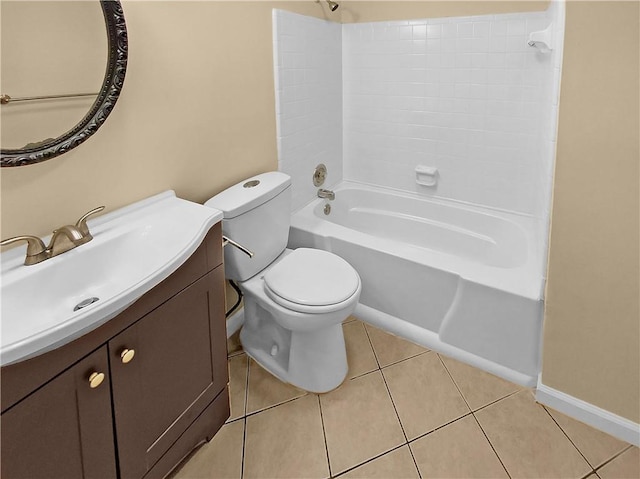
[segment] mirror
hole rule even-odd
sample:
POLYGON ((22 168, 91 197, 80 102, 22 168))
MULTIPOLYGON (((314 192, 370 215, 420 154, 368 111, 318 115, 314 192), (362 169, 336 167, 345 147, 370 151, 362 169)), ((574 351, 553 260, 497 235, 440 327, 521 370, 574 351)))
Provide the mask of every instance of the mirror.
POLYGON ((3 90, 0 96, 1 134, 0 166, 5 167, 29 165, 53 158, 81 144, 101 126, 113 108, 121 90, 125 75, 127 62, 127 34, 122 7, 118 0, 84 1, 37 1, 33 2, 2 0, 2 51, 1 85, 3 90))

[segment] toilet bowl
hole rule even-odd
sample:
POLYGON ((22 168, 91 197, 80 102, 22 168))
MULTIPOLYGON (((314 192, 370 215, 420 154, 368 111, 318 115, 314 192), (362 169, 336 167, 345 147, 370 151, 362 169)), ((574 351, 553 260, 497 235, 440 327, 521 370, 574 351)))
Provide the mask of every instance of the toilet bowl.
POLYGON ((237 250, 225 247, 225 269, 227 278, 237 281, 244 296, 244 322, 240 334, 240 340, 246 353, 265 369, 280 379, 308 391, 320 393, 329 391, 339 386, 346 376, 348 369, 342 323, 354 310, 358 302, 361 290, 360 277, 353 267, 342 258, 328 251, 303 248, 294 250, 286 249, 290 214, 290 177, 278 171, 260 175, 235 185, 209 200, 206 205, 223 211, 223 234, 254 252, 254 257, 250 259, 237 250))
POLYGON ((327 253, 324 259, 342 259, 330 253, 317 250, 300 249, 288 250, 261 275, 239 284, 244 293, 245 311, 245 323, 240 333, 240 340, 247 354, 275 376, 302 389, 313 392, 327 392, 339 386, 346 376, 348 368, 342 323, 356 308, 361 289, 360 277, 351 267, 351 273, 345 277, 348 287, 342 289, 334 288, 336 302, 327 302, 330 297, 322 286, 333 270, 330 265, 323 265, 324 278, 313 277, 309 282, 304 280, 314 276, 314 270, 309 270, 308 278, 292 275, 286 283, 280 262, 287 267, 298 263, 293 261, 313 252, 327 253), (276 283, 277 293, 268 285, 276 283), (281 282, 274 281, 274 275, 281 282))

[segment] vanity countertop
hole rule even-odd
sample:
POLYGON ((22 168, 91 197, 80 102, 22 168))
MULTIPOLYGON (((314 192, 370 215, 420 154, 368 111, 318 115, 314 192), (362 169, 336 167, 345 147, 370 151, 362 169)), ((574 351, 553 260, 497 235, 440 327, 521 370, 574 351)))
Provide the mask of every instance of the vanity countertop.
POLYGON ((4 366, 36 356, 64 345, 105 323, 165 279, 187 260, 198 247, 211 227, 223 218, 219 210, 178 198, 173 191, 167 191, 88 221, 93 241, 38 264, 27 266, 23 265, 25 247, 14 248, 2 254, 0 365, 4 366), (78 304, 98 299, 84 307, 74 310, 78 304))

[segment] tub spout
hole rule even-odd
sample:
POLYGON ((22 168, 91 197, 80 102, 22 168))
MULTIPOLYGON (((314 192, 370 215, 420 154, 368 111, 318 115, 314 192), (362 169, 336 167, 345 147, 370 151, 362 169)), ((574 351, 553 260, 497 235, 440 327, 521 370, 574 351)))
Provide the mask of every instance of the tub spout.
POLYGON ((317 196, 324 199, 333 200, 335 199, 335 194, 333 191, 320 188, 317 193, 317 196))

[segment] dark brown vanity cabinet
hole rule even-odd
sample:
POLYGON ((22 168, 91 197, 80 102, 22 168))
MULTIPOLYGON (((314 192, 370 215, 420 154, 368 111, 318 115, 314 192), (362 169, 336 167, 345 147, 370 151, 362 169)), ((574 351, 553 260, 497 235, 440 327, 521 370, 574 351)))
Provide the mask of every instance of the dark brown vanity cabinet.
POLYGON ((2 478, 75 478, 80 477, 103 478, 116 477, 116 467, 111 408, 110 383, 108 373, 107 347, 101 347, 1 415, 1 459, 2 478), (91 383, 89 379, 95 373, 103 376, 94 376, 91 383))
POLYGON ((185 430, 225 387, 227 382, 226 347, 226 333, 224 321, 210 321, 210 311, 224 300, 210 288, 216 281, 218 271, 214 271, 174 297, 117 336, 108 343, 111 365, 114 411, 120 466, 123 477, 142 477, 146 472, 180 436, 185 430), (222 350, 225 358, 216 358, 213 352, 222 350), (224 338, 225 343, 211 345, 216 338, 224 338), (125 362, 130 351, 136 351, 130 362, 125 362))
POLYGON ((226 328, 224 314, 224 276, 222 264, 220 225, 215 225, 196 252, 178 270, 119 315, 94 331, 60 348, 35 358, 2 368, 1 462, 3 479, 18 478, 123 478, 164 477, 199 443, 211 439, 229 416, 228 377, 226 358, 226 328))

